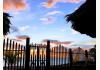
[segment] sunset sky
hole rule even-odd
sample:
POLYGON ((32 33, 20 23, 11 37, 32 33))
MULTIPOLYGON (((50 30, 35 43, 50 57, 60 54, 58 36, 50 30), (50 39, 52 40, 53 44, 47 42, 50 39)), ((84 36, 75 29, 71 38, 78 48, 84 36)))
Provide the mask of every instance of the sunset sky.
POLYGON ((13 28, 14 26, 18 29, 14 32, 12 32, 8 35, 12 37, 24 35, 26 35, 30 37, 31 38, 31 42, 36 42, 34 43, 42 41, 44 39, 50 39, 62 41, 72 41, 76 42, 87 41, 96 40, 86 35, 82 34, 81 34, 78 32, 72 29, 71 26, 70 22, 68 23, 65 19, 65 15, 69 14, 75 11, 81 4, 85 2, 85 0, 3 0, 4 2, 4 12, 7 12, 12 16, 11 21, 13 28))

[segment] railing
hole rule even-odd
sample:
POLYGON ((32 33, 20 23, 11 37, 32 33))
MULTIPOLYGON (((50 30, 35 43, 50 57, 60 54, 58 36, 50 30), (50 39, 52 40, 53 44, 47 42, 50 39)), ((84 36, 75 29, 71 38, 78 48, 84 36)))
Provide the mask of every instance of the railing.
POLYGON ((25 50, 26 50, 25 46, 22 45, 9 39, 5 40, 7 39, 4 39, 3 46, 3 55, 4 63, 3 61, 4 65, 4 70, 16 70, 21 69, 19 70, 24 69, 25 63, 25 50))
POLYGON ((87 50, 85 50, 85 51, 81 49, 82 51, 81 53, 80 50, 76 50, 79 52, 75 52, 71 49, 69 49, 65 47, 60 45, 52 48, 50 48, 50 41, 47 41, 47 45, 41 45, 43 44, 39 45, 40 44, 29 45, 29 40, 31 39, 27 38, 26 41, 26 46, 24 46, 12 40, 8 39, 4 39, 3 46, 3 50, 4 66, 4 70, 49 70, 64 69, 64 70, 69 68, 73 68, 72 67, 76 61, 77 62, 79 59, 78 55, 79 56, 80 55, 84 58, 85 64, 88 61, 89 55, 87 50))

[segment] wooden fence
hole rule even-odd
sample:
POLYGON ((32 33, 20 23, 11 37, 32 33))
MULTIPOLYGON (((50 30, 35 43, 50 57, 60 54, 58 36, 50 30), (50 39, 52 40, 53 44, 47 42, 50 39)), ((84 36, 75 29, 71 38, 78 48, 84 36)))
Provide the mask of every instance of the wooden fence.
POLYGON ((76 53, 72 52, 72 49, 65 48, 65 47, 60 45, 56 47, 50 48, 50 41, 47 41, 47 45, 38 44, 34 44, 30 45, 30 40, 28 37, 26 40, 26 45, 24 46, 16 42, 9 39, 4 39, 3 46, 3 50, 4 66, 4 70, 47 70, 62 69, 62 68, 67 69, 67 68, 72 66, 73 64, 73 55, 76 54, 84 54, 85 59, 86 57, 85 61, 89 61, 87 60, 88 58, 88 52, 86 51, 83 52, 85 53, 76 53))
POLYGON ((18 43, 8 39, 6 39, 8 40, 4 39, 3 46, 3 55, 4 63, 3 61, 4 65, 4 70, 16 70, 20 69, 21 70, 23 68, 24 70, 25 64, 25 55, 26 47, 18 43))

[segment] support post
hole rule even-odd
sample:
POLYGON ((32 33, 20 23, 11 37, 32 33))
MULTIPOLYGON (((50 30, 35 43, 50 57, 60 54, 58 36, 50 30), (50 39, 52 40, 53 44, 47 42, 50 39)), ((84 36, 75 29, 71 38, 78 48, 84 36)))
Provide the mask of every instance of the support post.
POLYGON ((73 56, 72 55, 72 49, 69 49, 69 57, 70 65, 69 63, 70 67, 72 67, 73 56))
POLYGON ((46 66, 47 70, 50 70, 50 41, 48 39, 47 43, 46 52, 46 66))
POLYGON ((26 52, 25 58, 26 56, 25 61, 25 70, 30 70, 29 67, 30 55, 30 47, 29 42, 30 44, 30 38, 26 38, 26 50, 25 54, 26 52))

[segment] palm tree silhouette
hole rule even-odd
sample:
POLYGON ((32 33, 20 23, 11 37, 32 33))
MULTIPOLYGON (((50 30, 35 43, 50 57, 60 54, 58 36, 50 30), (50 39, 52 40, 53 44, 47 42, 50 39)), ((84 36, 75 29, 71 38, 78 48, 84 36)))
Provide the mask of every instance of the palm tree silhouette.
POLYGON ((86 2, 79 7, 76 11, 70 14, 66 15, 66 19, 67 18, 66 20, 69 22, 70 20, 72 24, 72 28, 76 30, 77 31, 78 31, 83 34, 86 34, 94 38, 96 37, 96 0, 86 0, 86 2))
POLYGON ((3 35, 7 35, 10 31, 10 27, 11 23, 9 17, 12 17, 7 13, 3 13, 3 35))

